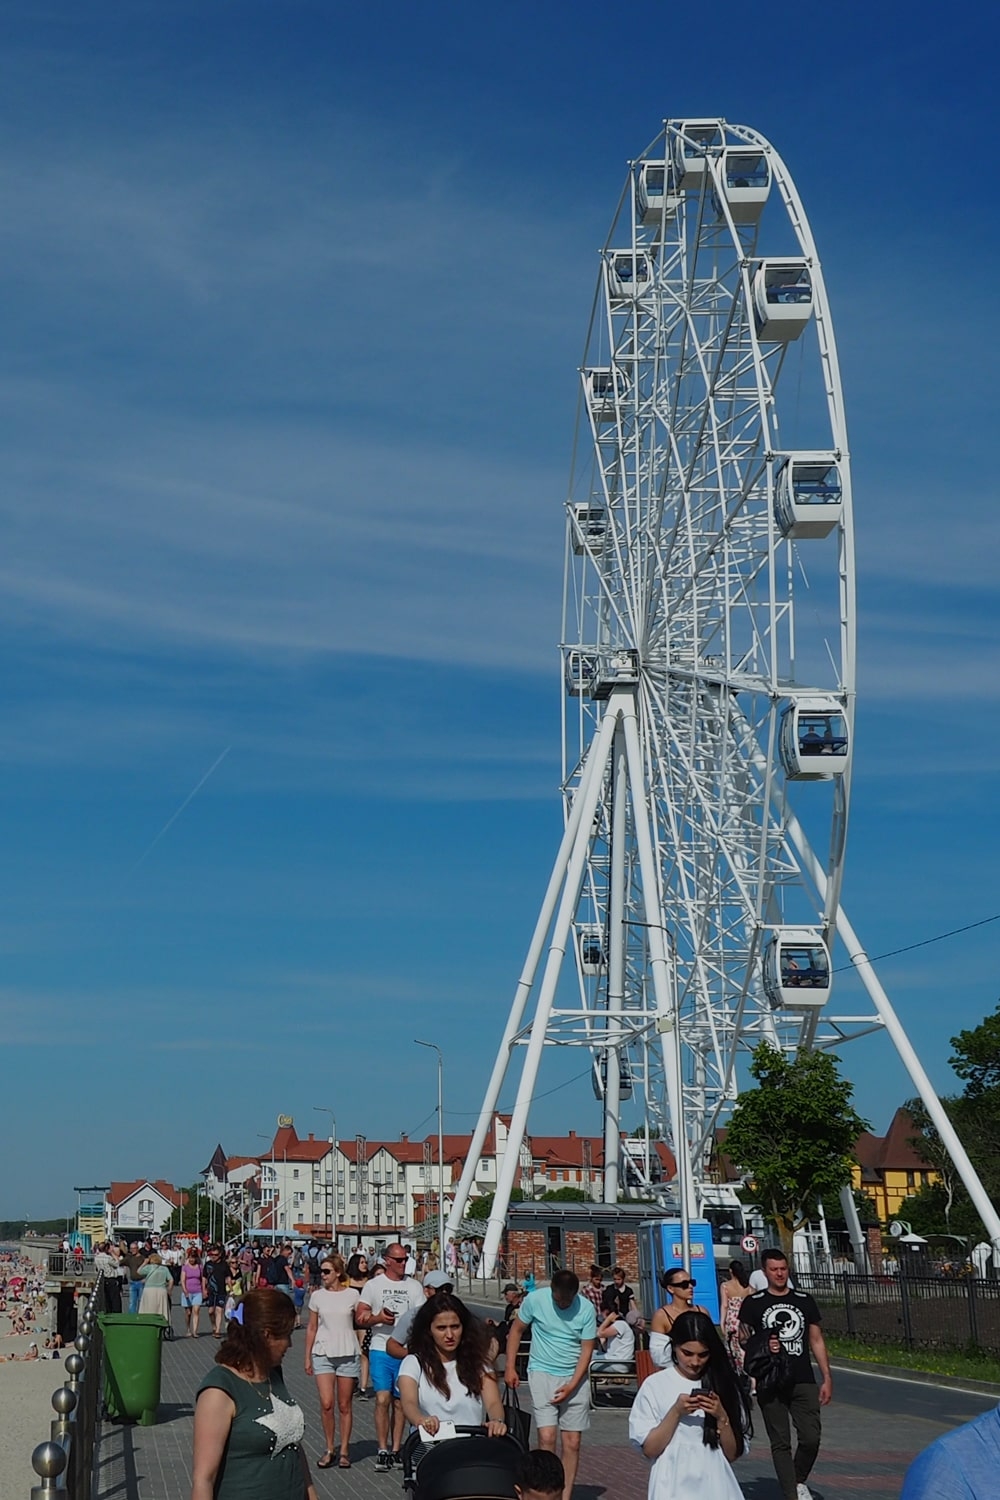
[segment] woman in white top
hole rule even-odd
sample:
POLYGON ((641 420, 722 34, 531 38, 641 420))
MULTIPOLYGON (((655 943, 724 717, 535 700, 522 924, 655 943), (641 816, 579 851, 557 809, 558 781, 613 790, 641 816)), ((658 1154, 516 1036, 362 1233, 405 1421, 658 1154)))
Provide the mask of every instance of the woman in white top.
POLYGON ((660 1285, 668 1292, 669 1300, 655 1311, 650 1325, 649 1350, 652 1363, 660 1368, 669 1368, 671 1361, 671 1351, 670 1347, 672 1326, 677 1317, 686 1312, 694 1311, 707 1315, 707 1309, 693 1302, 695 1281, 688 1270, 680 1265, 669 1268, 660 1274, 660 1285))
POLYGON ((353 1420, 352 1399, 360 1368, 360 1354, 354 1322, 354 1313, 361 1296, 360 1291, 349 1284, 344 1260, 339 1254, 330 1254, 320 1262, 321 1287, 311 1294, 305 1344, 305 1373, 316 1378, 326 1450, 317 1463, 317 1468, 330 1468, 334 1460, 335 1428, 334 1395, 340 1416, 340 1447, 338 1465, 340 1469, 350 1468, 349 1444, 353 1420))
POLYGON ((639 1390, 630 1412, 629 1437, 652 1463, 648 1486, 648 1500, 685 1500, 696 1494, 700 1500, 742 1500, 742 1492, 730 1465, 747 1451, 747 1434, 750 1430, 749 1411, 715 1326, 708 1315, 693 1312, 678 1314, 671 1332, 671 1366, 646 1378, 639 1390))
POLYGON ((486 1425, 489 1436, 504 1436, 507 1431, 495 1372, 487 1363, 488 1341, 485 1331, 460 1299, 447 1292, 437 1292, 418 1312, 409 1335, 409 1352, 399 1369, 398 1382, 403 1413, 412 1426, 434 1436, 443 1420, 460 1425, 486 1425))

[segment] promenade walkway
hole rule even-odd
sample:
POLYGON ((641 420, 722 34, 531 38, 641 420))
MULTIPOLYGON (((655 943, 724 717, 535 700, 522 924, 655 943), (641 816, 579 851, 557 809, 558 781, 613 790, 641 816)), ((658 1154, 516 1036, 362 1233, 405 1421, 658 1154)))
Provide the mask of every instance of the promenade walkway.
MULTIPOLYGON (((914 1455, 942 1432, 995 1404, 995 1399, 844 1374, 835 1380, 835 1401, 824 1416, 824 1444, 811 1485, 817 1500, 844 1500, 861 1495, 873 1500, 897 1500, 906 1467, 914 1455)), ((154 1427, 104 1425, 98 1452, 99 1477, 98 1500, 185 1500, 190 1491, 193 1396, 219 1345, 205 1334, 197 1340, 178 1338, 164 1346, 161 1421, 154 1427)), ((286 1381, 305 1412, 307 1448, 321 1500, 400 1500, 400 1474, 375 1474, 374 1403, 355 1399, 351 1470, 316 1471, 313 1460, 323 1450, 314 1383, 302 1372, 304 1332, 297 1332, 285 1366, 286 1381)), ((647 1466, 627 1438, 628 1409, 623 1406, 597 1408, 590 1433, 585 1436, 575 1500, 646 1500, 647 1466)), ((760 1421, 752 1455, 738 1464, 737 1473, 747 1500, 781 1500, 760 1421)))

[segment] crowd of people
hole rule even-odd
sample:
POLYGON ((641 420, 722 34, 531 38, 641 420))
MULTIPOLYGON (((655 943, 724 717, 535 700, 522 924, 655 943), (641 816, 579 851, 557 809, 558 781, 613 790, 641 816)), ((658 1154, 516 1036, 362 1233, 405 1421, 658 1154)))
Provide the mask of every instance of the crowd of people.
MULTIPOLYGON (((19 1251, 11 1249, 0 1252, 0 1320, 3 1336, 11 1338, 44 1333, 43 1321, 46 1302, 43 1273, 40 1266, 19 1251)), ((24 1352, 0 1353, 0 1363, 34 1360, 43 1357, 58 1357, 61 1340, 58 1344, 47 1337, 41 1350, 37 1341, 31 1341, 24 1352)))
MULTIPOLYGON (((595 1264, 583 1286, 573 1271, 556 1270, 548 1287, 506 1285, 501 1319, 479 1319, 456 1294, 456 1278, 475 1267, 475 1242, 448 1242, 440 1268, 434 1253, 420 1257, 402 1243, 346 1258, 316 1242, 102 1246, 95 1253, 109 1303, 139 1311, 169 1312, 172 1294, 179 1296, 187 1337, 200 1337, 202 1307, 221 1349, 196 1398, 193 1500, 224 1500, 253 1488, 263 1500, 317 1500, 303 1445, 304 1419, 281 1376, 294 1328, 305 1326, 304 1370, 315 1381, 323 1444, 316 1468, 351 1468, 354 1399, 375 1399, 376 1474, 399 1468, 406 1428, 430 1444, 447 1424, 481 1426, 489 1437, 503 1437, 520 1425, 516 1391, 526 1378, 540 1447, 522 1462, 521 1497, 571 1500, 583 1437, 591 1422, 591 1377, 635 1370, 640 1345, 654 1372, 639 1383, 629 1420, 629 1437, 649 1462, 648 1500, 678 1500, 696 1492, 704 1500, 737 1500, 741 1492, 734 1467, 749 1448, 755 1409, 766 1433, 783 1500, 810 1500, 808 1481, 821 1444, 821 1411, 832 1397, 832 1379, 818 1309, 812 1297, 792 1286, 784 1253, 767 1249, 753 1277, 735 1260, 721 1284, 719 1324, 696 1298, 696 1278, 681 1264, 662 1273, 663 1301, 646 1320, 622 1266, 606 1274, 595 1264)), ((0 1258, 0 1313, 29 1307, 41 1288, 37 1269, 14 1265, 0 1258)))

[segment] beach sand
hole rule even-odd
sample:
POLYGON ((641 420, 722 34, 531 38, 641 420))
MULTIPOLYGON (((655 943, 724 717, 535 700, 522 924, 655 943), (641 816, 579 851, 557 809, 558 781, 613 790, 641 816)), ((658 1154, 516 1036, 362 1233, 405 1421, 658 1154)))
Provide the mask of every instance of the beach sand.
MULTIPOLYGON (((31 1486, 39 1482, 31 1466, 31 1453, 38 1444, 50 1440, 50 1422, 56 1417, 51 1405, 51 1394, 65 1383, 63 1360, 40 1359, 32 1362, 8 1362, 0 1364, 0 1409, 4 1414, 0 1426, 0 1493, 12 1500, 20 1496, 26 1500, 31 1486)), ((0 1338, 0 1354, 24 1353, 32 1339, 42 1342, 38 1335, 0 1338)))

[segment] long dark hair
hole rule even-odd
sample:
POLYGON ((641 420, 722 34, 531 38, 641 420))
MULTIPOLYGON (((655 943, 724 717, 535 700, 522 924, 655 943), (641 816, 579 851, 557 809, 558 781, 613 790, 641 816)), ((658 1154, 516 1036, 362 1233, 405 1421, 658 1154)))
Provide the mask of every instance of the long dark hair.
POLYGON ((729 1270, 732 1277, 737 1280, 741 1287, 747 1288, 749 1284, 748 1275, 744 1263, 739 1260, 734 1260, 730 1262, 729 1270))
POLYGON ((352 1282, 366 1277, 370 1278, 371 1274, 370 1269, 363 1272, 360 1269, 360 1263, 363 1259, 368 1266, 368 1256, 359 1252, 352 1255, 347 1263, 346 1272, 348 1280, 352 1282))
POLYGON ((409 1337, 409 1351, 416 1356, 423 1372, 447 1400, 451 1394, 440 1355, 434 1342, 431 1327, 433 1320, 442 1313, 451 1312, 458 1317, 462 1326, 462 1333, 455 1355, 457 1377, 471 1394, 479 1397, 482 1392, 484 1367, 487 1363, 488 1343, 484 1329, 462 1301, 452 1293, 441 1291, 430 1298, 416 1314, 409 1337))
POLYGON ((237 1310, 242 1316, 242 1322, 234 1316, 228 1320, 225 1339, 215 1357, 215 1362, 246 1374, 261 1370, 269 1372, 271 1365, 265 1334, 280 1338, 289 1336, 295 1324, 296 1312, 293 1302, 286 1294, 269 1287, 248 1290, 239 1302, 237 1310))
MULTIPOLYGON (((752 1422, 746 1398, 738 1383, 725 1348, 711 1319, 703 1313, 689 1312, 678 1316, 671 1330, 671 1356, 676 1366, 678 1346, 688 1343, 700 1343, 708 1349, 709 1359, 702 1375, 702 1385, 718 1395, 738 1442, 737 1459, 745 1452, 747 1436, 752 1433, 752 1422)), ((704 1419, 703 1444, 717 1449, 720 1441, 717 1419, 706 1412, 704 1419)))

